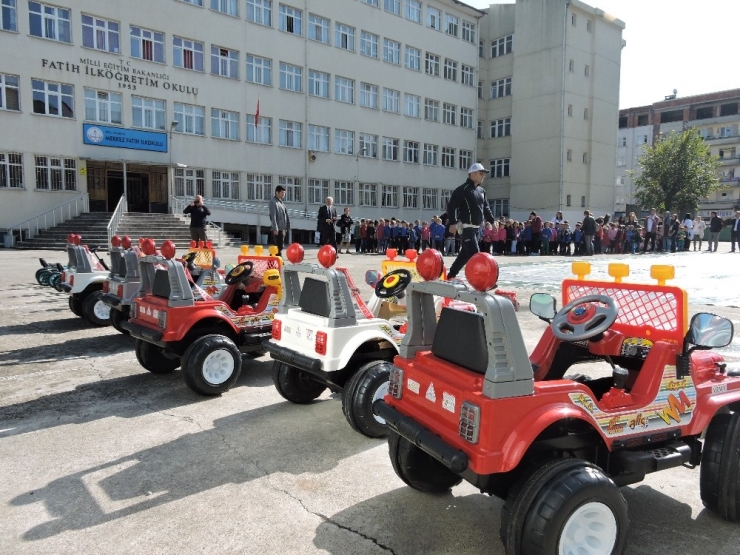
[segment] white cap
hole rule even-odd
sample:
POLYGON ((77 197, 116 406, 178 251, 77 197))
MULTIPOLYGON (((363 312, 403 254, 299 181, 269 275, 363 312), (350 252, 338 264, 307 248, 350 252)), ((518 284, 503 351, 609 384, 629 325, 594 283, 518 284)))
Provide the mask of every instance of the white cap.
POLYGON ((475 163, 470 166, 470 167, 468 171, 468 174, 476 172, 483 172, 487 173, 490 171, 487 169, 485 169, 483 165, 479 163, 475 163))

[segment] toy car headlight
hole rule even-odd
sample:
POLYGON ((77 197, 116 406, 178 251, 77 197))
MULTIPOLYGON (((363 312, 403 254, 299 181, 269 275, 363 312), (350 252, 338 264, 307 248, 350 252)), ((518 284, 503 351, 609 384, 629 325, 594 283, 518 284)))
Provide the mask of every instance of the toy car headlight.
POLYGON ((475 444, 478 443, 480 423, 480 407, 466 400, 461 407, 459 425, 459 435, 468 442, 475 444))
POLYGON ((400 399, 402 398, 403 382, 404 373, 403 370, 395 366, 390 370, 389 381, 389 393, 393 398, 400 399))

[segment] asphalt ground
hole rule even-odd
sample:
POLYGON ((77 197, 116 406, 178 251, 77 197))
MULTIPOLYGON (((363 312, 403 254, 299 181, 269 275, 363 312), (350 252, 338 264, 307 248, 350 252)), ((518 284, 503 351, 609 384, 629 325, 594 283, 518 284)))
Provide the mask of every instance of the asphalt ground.
MULTIPOLYGON (((62 252, 0 250, 0 476, 0 554, 214 553, 442 554, 504 554, 498 535, 502 501, 479 493, 465 482, 442 496, 422 494, 405 486, 393 473, 385 441, 365 438, 352 430, 343 417, 340 398, 327 392, 311 405, 299 406, 283 400, 273 388, 270 357, 247 360, 237 386, 219 398, 203 398, 187 389, 179 370, 169 375, 154 375, 141 368, 135 358, 132 339, 109 328, 94 328, 70 312, 66 295, 34 283, 38 257, 65 262, 62 252)), ((680 468, 649 475, 645 482, 621 489, 630 508, 629 555, 662 553, 736 555, 740 552, 740 525, 729 523, 703 508, 699 494, 699 469, 680 468)), ((507 288, 516 290, 523 305, 518 315, 528 349, 533 349, 545 325, 526 310, 527 298, 537 287, 530 276, 533 264, 541 264, 552 282, 555 259, 499 258, 507 288), (518 283, 519 273, 529 276, 518 283)), ((340 255, 339 264, 348 267, 367 298, 370 289, 362 283, 365 269, 380 269, 380 255, 340 255)), ((740 325, 740 307, 691 305, 692 313, 703 310, 721 313, 740 325)), ((721 252, 713 259, 718 268, 740 268, 740 255, 721 252)), ((739 337, 724 351, 730 363, 740 361, 739 337)), ((737 291, 737 281, 716 280, 715 288, 737 291)), ((237 249, 219 251, 224 264, 236 261, 237 249)), ((307 250, 307 261, 315 260, 316 250, 307 250)), ((608 257, 594 257, 594 263, 603 265, 608 257)), ((682 270, 687 276, 694 261, 682 270)))

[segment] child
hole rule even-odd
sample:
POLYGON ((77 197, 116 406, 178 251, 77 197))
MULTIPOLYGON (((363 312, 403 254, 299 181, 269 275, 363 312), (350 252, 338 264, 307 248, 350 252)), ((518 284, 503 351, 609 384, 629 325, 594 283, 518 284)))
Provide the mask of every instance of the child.
POLYGON ((560 254, 564 256, 571 256, 571 248, 572 234, 569 226, 569 222, 565 221, 562 225, 562 232, 560 236, 560 254))
POLYGON ((430 227, 431 233, 431 237, 433 248, 442 253, 444 249, 445 226, 441 224, 441 220, 439 217, 435 217, 430 227))
POLYGON ((485 227, 482 234, 482 251, 487 253, 492 254, 492 248, 494 237, 498 236, 497 235, 497 231, 495 230, 490 222, 486 222, 485 227))
POLYGON ((423 221, 420 233, 421 241, 421 250, 423 251, 430 247, 431 231, 428 221, 423 221))
POLYGON ((581 255, 583 251, 582 244, 583 239, 583 235, 581 230, 582 222, 577 222, 573 235, 574 249, 574 255, 581 255))
POLYGON ((684 246, 687 235, 685 226, 680 226, 676 236, 677 242, 677 252, 681 252, 684 250, 684 246))
POLYGON ((542 255, 546 256, 550 254, 550 240, 552 236, 553 230, 551 227, 552 223, 550 222, 545 222, 544 227, 541 232, 541 243, 542 255))

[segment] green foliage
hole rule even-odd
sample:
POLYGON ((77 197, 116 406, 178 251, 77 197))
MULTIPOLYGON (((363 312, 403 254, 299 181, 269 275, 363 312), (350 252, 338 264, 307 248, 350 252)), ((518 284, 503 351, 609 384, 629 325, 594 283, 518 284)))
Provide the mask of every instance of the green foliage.
POLYGON ((635 196, 639 204, 646 209, 653 208, 675 212, 693 212, 699 204, 700 200, 719 187, 718 158, 711 155, 709 147, 694 127, 679 133, 674 132, 663 136, 652 146, 646 145, 644 153, 637 161, 643 173, 629 172, 635 181, 635 196))

